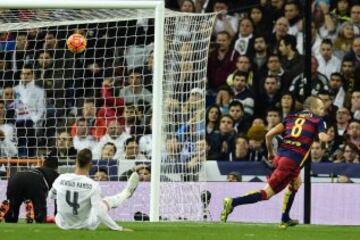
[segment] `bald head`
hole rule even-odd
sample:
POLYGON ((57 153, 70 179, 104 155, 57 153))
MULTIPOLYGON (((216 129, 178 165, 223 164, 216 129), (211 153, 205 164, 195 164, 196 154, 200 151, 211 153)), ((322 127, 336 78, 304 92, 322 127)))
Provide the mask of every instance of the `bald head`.
POLYGON ((307 98, 304 103, 304 110, 308 110, 312 112, 317 115, 322 116, 324 115, 324 104, 322 100, 317 97, 313 96, 311 96, 307 98))
POLYGON ((279 17, 281 18, 277 19, 275 26, 275 32, 277 36, 282 38, 283 37, 287 34, 289 28, 289 24, 288 20, 284 17, 279 17))

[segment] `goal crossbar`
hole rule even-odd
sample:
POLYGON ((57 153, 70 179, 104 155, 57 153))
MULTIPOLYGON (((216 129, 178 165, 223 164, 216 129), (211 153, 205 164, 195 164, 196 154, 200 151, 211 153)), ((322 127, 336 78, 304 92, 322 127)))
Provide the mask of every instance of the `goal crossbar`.
POLYGON ((95 8, 108 9, 122 8, 131 9, 151 9, 163 6, 163 1, 159 0, 160 1, 112 1, 106 0, 102 1, 70 0, 52 1, 46 0, 5 0, 0 2, 0 9, 62 9, 97 9, 95 8))

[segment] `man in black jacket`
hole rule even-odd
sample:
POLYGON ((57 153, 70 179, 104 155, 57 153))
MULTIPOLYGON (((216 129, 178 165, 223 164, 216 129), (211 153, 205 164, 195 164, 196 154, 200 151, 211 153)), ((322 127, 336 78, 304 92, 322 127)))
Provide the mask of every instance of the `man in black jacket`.
POLYGON ((57 171, 58 164, 57 159, 51 158, 47 158, 42 167, 34 168, 21 172, 17 172, 10 177, 7 188, 7 198, 10 205, 8 211, 5 215, 5 221, 11 223, 15 223, 18 221, 19 213, 19 208, 24 201, 26 204, 27 211, 32 212, 32 207, 34 212, 33 216, 27 214, 27 222, 31 222, 34 220, 38 223, 46 222, 47 214, 47 203, 46 201, 48 192, 51 188, 53 183, 58 176, 59 175, 57 171))

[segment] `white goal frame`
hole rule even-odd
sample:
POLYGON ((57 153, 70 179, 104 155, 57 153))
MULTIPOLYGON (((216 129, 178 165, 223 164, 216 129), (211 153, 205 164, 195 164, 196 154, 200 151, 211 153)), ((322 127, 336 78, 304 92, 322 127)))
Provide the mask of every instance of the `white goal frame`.
POLYGON ((161 147, 162 127, 162 86, 163 74, 164 52, 164 22, 165 8, 163 0, 144 1, 102 0, 63 0, 59 1, 43 0, 2 0, 0 3, 0 9, 83 9, 119 9, 123 8, 130 9, 135 9, 139 8, 144 9, 154 9, 155 13, 154 59, 153 90, 153 97, 152 104, 153 118, 152 133, 153 142, 152 140, 151 186, 150 207, 150 221, 155 222, 159 221, 160 182, 161 147))

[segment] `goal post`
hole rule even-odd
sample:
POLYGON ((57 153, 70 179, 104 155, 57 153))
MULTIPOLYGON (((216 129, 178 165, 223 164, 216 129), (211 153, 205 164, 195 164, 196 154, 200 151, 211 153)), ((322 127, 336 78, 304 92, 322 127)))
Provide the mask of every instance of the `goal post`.
MULTIPOLYGON (((203 210, 200 196, 205 187, 198 182, 205 180, 203 176, 206 151, 205 134, 205 102, 207 59, 211 34, 216 14, 188 14, 167 10, 164 6, 164 1, 92 1, 72 0, 54 1, 40 0, 36 1, 26 0, 0 1, 0 32, 15 32, 19 36, 23 30, 40 28, 62 31, 67 35, 71 32, 66 26, 93 25, 95 34, 102 31, 100 24, 106 24, 104 28, 111 27, 109 23, 115 23, 114 32, 118 31, 117 27, 128 27, 126 22, 122 25, 117 23, 145 19, 154 19, 153 25, 138 25, 145 28, 154 27, 152 50, 145 56, 140 56, 141 60, 152 55, 153 61, 151 76, 152 80, 147 86, 142 82, 142 87, 151 89, 151 113, 141 113, 151 121, 151 152, 149 158, 151 162, 150 204, 149 213, 150 221, 159 221, 160 214, 165 219, 173 220, 178 219, 198 220, 202 219, 203 210), (18 18, 17 11, 33 9, 24 18, 18 18), (163 204, 177 205, 165 207, 161 210, 163 204), (60 30, 59 26, 65 26, 60 30)), ((104 65, 102 71, 106 72, 108 66, 114 68, 120 57, 116 56, 119 47, 127 58, 128 74, 136 70, 136 66, 131 66, 133 59, 139 59, 138 53, 144 54, 144 49, 128 52, 131 46, 110 45, 114 42, 123 42, 127 45, 127 36, 122 36, 117 33, 113 36, 100 36, 93 40, 94 52, 102 37, 106 46, 100 45, 99 52, 104 51, 108 53, 103 55, 86 55, 86 49, 84 54, 71 55, 73 74, 69 77, 77 81, 76 72, 80 69, 84 73, 90 68, 95 68, 96 59, 107 61, 108 65, 104 65), (88 64, 89 60, 94 60, 94 65, 88 64), (114 54, 108 57, 109 52, 114 54)), ((51 78, 55 78, 57 69, 62 72, 59 76, 69 82, 65 77, 66 63, 51 68, 51 78)), ((70 98, 66 94, 68 90, 62 82, 55 90, 66 92, 61 99, 64 100, 66 109, 68 100, 77 101, 76 96, 70 98)), ((35 35, 33 42, 33 62, 37 61, 36 57, 45 50, 36 48, 43 39, 38 42, 35 35)), ((93 89, 79 89, 103 93, 104 86, 97 86, 94 82, 93 89)), ((46 128, 48 108, 43 116, 44 120, 40 128, 46 128)), ((112 122, 105 118, 106 126, 104 128, 108 131, 112 122)), ((88 148, 96 148, 95 144, 100 144, 102 139, 98 139, 88 148)), ((13 59, 8 61, 16 69, 17 59, 13 59)), ((122 109, 127 108, 127 96, 119 96, 125 99, 122 109)), ((147 35, 128 36, 134 38, 143 37, 144 39, 151 38, 147 35)), ((116 78, 103 73, 103 84, 107 78, 116 78)), ((126 109, 124 115, 114 116, 124 119, 126 128, 126 109)), ((74 114, 76 118, 75 127, 82 118, 74 114)), ((53 102, 57 101, 56 97, 45 96, 53 102)), ((62 110, 63 106, 54 109, 68 113, 68 109, 62 110)), ((93 93, 92 97, 98 101, 97 93, 93 93)), ((61 53, 66 52, 62 57, 69 53, 65 49, 61 49, 61 53)), ((140 126, 146 128, 146 120, 142 119, 145 126, 140 126)), ((130 76, 123 77, 127 81, 130 76)), ((126 83, 120 91, 127 87, 126 83)), ((72 107, 76 108, 76 104, 72 103, 72 107)), ((120 167, 122 159, 118 159, 120 167)), ((64 117, 66 126, 68 120, 64 117)), ((77 91, 76 87, 70 90, 77 91)), ((111 98, 114 102, 118 99, 111 98)), ((146 67, 144 62, 142 68, 146 67)), ((144 104, 141 109, 146 108, 144 104)))

